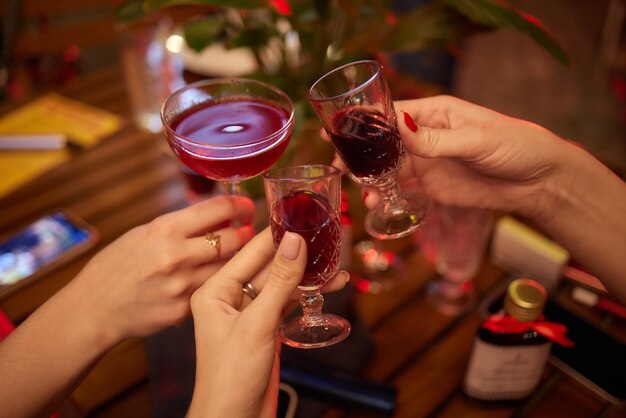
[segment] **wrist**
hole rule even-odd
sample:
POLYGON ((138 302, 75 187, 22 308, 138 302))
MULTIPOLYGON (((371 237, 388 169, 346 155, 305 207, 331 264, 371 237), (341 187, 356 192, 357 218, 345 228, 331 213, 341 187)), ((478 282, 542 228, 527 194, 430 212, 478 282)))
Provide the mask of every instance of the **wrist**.
POLYGON ((612 174, 608 168, 586 151, 574 145, 568 144, 568 149, 564 150, 559 164, 555 167, 554 174, 545 181, 543 197, 532 219, 549 231, 555 228, 560 229, 562 224, 568 224, 575 220, 581 224, 590 225, 603 217, 605 208, 611 205, 611 192, 607 193, 616 183, 616 176, 612 174))
POLYGON ((220 417, 235 416, 240 417, 245 416, 240 413, 237 408, 241 406, 241 402, 229 402, 228 394, 223 391, 224 385, 219 385, 203 384, 202 380, 196 382, 190 406, 187 414, 187 418, 192 418, 199 417, 204 418, 209 417, 220 417))
POLYGON ((101 353, 105 353, 121 342, 123 338, 114 326, 114 322, 108 317, 110 316, 102 306, 97 299, 98 295, 93 294, 79 274, 66 288, 68 303, 65 305, 74 311, 68 313, 69 317, 73 318, 74 326, 84 337, 84 342, 93 349, 95 354, 101 353))
POLYGON ((565 213, 577 206, 576 202, 580 199, 576 196, 584 189, 585 177, 592 174, 586 172, 589 168, 589 162, 584 160, 592 157, 581 149, 562 140, 558 140, 556 148, 550 150, 549 155, 554 155, 544 176, 537 181, 535 192, 526 199, 528 206, 527 210, 520 213, 545 228, 555 223, 565 213))
POLYGON ((571 192, 569 184, 571 180, 567 178, 566 174, 560 172, 552 175, 544 180, 539 188, 539 192, 530 198, 529 202, 532 208, 521 214, 537 224, 543 226, 551 225, 563 210, 567 207, 571 205, 572 199, 571 192))

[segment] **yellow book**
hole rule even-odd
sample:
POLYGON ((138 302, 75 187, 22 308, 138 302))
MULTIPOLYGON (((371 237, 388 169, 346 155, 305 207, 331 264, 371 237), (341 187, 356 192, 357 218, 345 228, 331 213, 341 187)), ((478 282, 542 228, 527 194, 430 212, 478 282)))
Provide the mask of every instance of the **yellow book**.
MULTIPOLYGON (((0 135, 55 134, 62 134, 84 148, 89 148, 102 139, 116 132, 121 127, 122 119, 117 115, 65 97, 55 93, 49 93, 7 114, 0 118, 0 135)), ((66 149, 54 150, 0 150, 0 198, 47 171, 71 158, 71 153, 66 149)))

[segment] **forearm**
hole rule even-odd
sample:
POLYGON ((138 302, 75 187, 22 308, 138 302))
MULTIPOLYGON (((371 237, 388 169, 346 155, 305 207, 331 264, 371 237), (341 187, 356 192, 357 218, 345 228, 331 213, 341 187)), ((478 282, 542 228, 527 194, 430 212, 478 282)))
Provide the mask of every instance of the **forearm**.
POLYGON ((239 349, 215 350, 215 344, 222 344, 216 340, 211 343, 204 343, 199 328, 212 325, 196 321, 196 345, 197 359, 194 391, 187 418, 231 417, 244 418, 265 418, 276 417, 276 402, 280 377, 280 360, 278 351, 272 353, 272 349, 276 344, 272 343, 269 349, 263 348, 263 344, 259 344, 254 354, 245 348, 243 342, 239 344, 239 349), (267 363, 266 358, 274 355, 274 363, 267 363), (233 373, 233 367, 236 363, 237 373, 233 373))
MULTIPOLYGON (((206 382, 196 380, 196 384, 191 404, 186 416, 186 418, 234 417, 241 418, 270 418, 276 416, 276 400, 278 396, 277 389, 278 383, 276 383, 276 389, 262 401, 265 404, 256 404, 254 400, 248 398, 247 389, 241 386, 231 387, 218 382, 210 384, 205 384, 206 382)), ((257 378, 252 375, 251 379, 257 378)), ((248 397, 253 398, 252 394, 248 397)))
POLYGON ((203 358, 204 354, 201 350, 197 349, 197 359, 195 380, 193 397, 186 418, 199 418, 222 417, 230 416, 241 418, 247 418, 253 411, 242 411, 238 410, 246 403, 242 401, 242 393, 247 390, 239 385, 233 385, 228 378, 233 373, 232 366, 227 360, 220 363, 215 362, 211 359, 203 358))
POLYGON ((572 256, 598 277, 612 294, 626 304, 626 270, 623 263, 626 244, 626 184, 606 167, 586 152, 572 146, 568 151, 566 164, 561 165, 554 181, 549 183, 550 205, 535 219, 553 238, 567 249, 572 256))
POLYGON ((5 340, 0 345, 0 417, 9 417, 13 418, 37 416, 46 416, 65 398, 70 394, 84 376, 113 343, 111 339, 101 333, 90 319, 89 307, 84 305, 84 301, 75 295, 72 288, 64 288, 38 309, 5 340))

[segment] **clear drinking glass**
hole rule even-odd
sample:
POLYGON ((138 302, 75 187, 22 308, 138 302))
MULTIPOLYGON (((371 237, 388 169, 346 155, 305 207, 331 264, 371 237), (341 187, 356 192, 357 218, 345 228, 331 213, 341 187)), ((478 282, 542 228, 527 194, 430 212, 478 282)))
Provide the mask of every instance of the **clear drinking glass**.
POLYGON ((281 338, 285 344, 299 348, 314 348, 328 346, 342 341, 349 335, 351 328, 350 323, 342 317, 321 313, 324 299, 319 289, 338 271, 340 249, 340 207, 341 175, 339 170, 333 167, 322 165, 305 165, 272 170, 264 173, 264 185, 271 228, 276 248, 287 230, 302 235, 307 244, 307 263, 304 275, 299 285, 302 294, 300 302, 304 315, 291 319, 280 327, 281 338))
POLYGON ((381 198, 380 204, 366 215, 365 226, 368 233, 377 239, 389 239, 402 237, 415 231, 429 215, 432 204, 424 195, 416 194, 403 196, 395 179, 406 155, 406 151, 399 135, 394 106, 381 64, 376 61, 366 60, 350 63, 329 72, 313 84, 309 91, 309 99, 338 153, 350 172, 351 177, 359 183, 379 188, 381 198))
POLYGON ((121 61, 133 118, 136 125, 140 128, 156 134, 162 130, 159 114, 162 104, 172 92, 184 86, 183 73, 183 59, 180 50, 182 46, 182 39, 177 33, 172 19, 159 13, 131 22, 118 22, 115 26, 119 40, 121 61))
POLYGON ((176 156, 188 167, 195 172, 210 179, 224 182, 229 194, 240 194, 239 182, 260 174, 274 164, 287 148, 293 130, 294 114, 293 103, 285 93, 273 86, 259 81, 239 78, 220 78, 199 81, 188 85, 170 95, 161 108, 161 116, 167 141, 176 156))
POLYGON ((485 248, 488 242, 493 223, 493 213, 488 210, 452 206, 436 205, 433 217, 433 223, 429 228, 437 228, 436 239, 434 243, 436 250, 436 269, 441 277, 428 285, 428 295, 442 313, 454 316, 465 312, 472 307, 475 301, 475 296, 473 286, 473 279, 478 272, 484 259, 485 248))

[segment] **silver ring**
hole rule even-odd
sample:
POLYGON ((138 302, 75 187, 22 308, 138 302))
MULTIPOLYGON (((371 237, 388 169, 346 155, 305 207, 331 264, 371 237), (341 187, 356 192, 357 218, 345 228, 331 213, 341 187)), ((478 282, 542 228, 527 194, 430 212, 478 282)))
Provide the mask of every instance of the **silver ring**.
POLYGON ((248 282, 243 286, 242 290, 244 294, 248 295, 251 299, 255 299, 258 295, 258 292, 250 282, 248 282))

